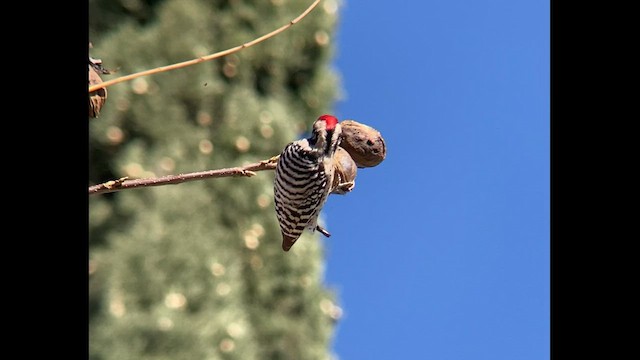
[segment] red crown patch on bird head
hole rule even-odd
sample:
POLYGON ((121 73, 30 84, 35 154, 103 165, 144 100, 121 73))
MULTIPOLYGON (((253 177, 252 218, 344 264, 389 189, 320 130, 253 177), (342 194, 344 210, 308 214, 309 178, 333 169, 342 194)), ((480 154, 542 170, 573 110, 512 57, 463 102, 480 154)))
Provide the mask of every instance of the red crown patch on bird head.
POLYGON ((326 125, 326 130, 333 130, 338 122, 338 119, 335 117, 331 115, 328 114, 322 115, 317 119, 325 121, 326 125))

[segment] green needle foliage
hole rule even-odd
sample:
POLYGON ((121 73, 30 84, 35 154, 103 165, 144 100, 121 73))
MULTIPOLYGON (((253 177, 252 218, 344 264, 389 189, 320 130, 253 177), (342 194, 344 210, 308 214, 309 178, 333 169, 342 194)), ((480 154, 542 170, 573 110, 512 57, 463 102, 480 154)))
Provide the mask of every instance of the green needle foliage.
MULTIPOLYGON (((89 350, 91 359, 331 359, 330 342, 335 322, 341 314, 333 293, 323 282, 323 245, 318 235, 305 234, 288 254, 281 250, 281 237, 273 206, 273 171, 263 171, 252 177, 223 178, 95 195, 89 198, 89 257, 90 265, 89 350)), ((109 87, 107 100, 98 118, 89 119, 89 182, 96 184, 123 177, 142 178, 238 166, 276 156, 288 142, 300 138, 318 116, 330 111, 339 89, 339 79, 330 66, 338 3, 334 0, 325 0, 302 21, 277 36, 236 54, 186 68, 141 78, 109 87)), ((246 43, 289 22, 312 3, 308 0, 89 0, 90 56, 101 59, 105 68, 118 71, 111 75, 102 75, 103 80, 195 58, 246 43)))

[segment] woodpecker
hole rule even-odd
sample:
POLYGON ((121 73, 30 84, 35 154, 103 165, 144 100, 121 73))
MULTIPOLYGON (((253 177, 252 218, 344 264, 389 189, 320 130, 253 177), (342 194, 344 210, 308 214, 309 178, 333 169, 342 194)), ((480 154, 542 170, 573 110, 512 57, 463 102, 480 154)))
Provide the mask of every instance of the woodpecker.
POLYGON ((326 114, 321 116, 314 122, 311 137, 292 142, 285 147, 280 155, 275 169, 274 190, 275 208, 283 238, 282 249, 287 252, 302 234, 305 228, 313 231, 317 230, 326 236, 331 236, 328 232, 317 224, 318 216, 328 196, 333 181, 334 171, 333 156, 341 141, 341 128, 337 118, 331 115, 326 114))

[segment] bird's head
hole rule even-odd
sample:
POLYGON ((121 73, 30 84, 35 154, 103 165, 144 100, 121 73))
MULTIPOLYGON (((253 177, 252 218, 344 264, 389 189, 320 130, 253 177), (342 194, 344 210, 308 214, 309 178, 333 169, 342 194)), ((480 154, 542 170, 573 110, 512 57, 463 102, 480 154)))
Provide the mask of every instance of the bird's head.
POLYGON ((325 156, 332 156, 336 150, 340 142, 341 132, 341 127, 337 118, 334 116, 327 114, 323 114, 313 123, 313 130, 312 141, 317 149, 322 151, 325 156))

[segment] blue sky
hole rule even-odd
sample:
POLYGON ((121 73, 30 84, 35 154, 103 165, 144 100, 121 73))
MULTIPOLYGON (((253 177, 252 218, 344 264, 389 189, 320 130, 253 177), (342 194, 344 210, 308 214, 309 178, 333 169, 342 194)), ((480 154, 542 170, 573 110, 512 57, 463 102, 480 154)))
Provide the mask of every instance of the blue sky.
POLYGON ((367 359, 475 359, 507 360, 548 359, 550 351, 550 229, 549 148, 550 106, 549 3, 544 1, 519 0, 366 1, 342 0, 334 64, 341 75, 344 97, 335 106, 335 114, 342 119, 352 119, 371 125, 381 132, 387 143, 387 158, 380 166, 359 170, 355 191, 345 196, 331 196, 322 213, 332 237, 326 240, 326 284, 336 290, 344 313, 336 328, 333 350, 342 360, 367 359))

